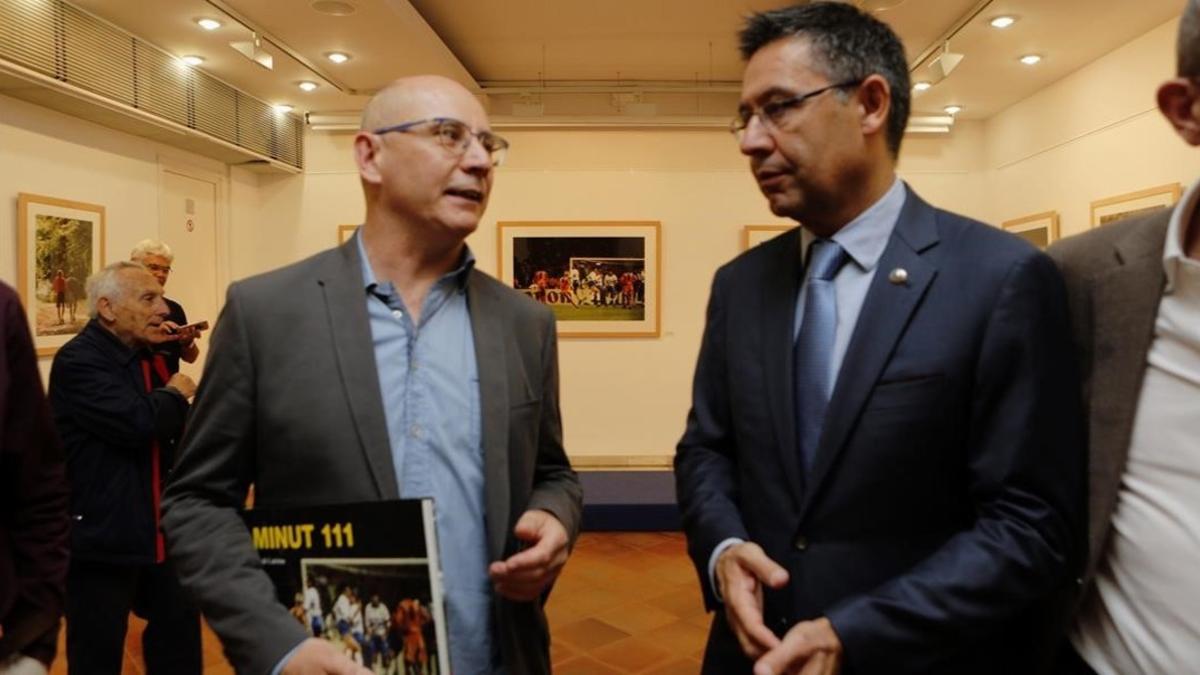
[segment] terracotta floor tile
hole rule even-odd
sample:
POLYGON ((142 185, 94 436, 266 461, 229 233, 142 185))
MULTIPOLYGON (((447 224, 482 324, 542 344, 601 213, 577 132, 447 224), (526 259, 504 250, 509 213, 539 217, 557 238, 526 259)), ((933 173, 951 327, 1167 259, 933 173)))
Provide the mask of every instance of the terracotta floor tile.
POLYGON ((672 613, 681 618, 685 618, 699 614, 705 614, 701 592, 698 585, 691 587, 679 588, 649 599, 645 602, 672 613))
POLYGON ((586 656, 582 656, 568 660, 555 667, 554 671, 555 675, 608 675, 619 674, 624 672, 613 668, 586 656))
POLYGON ((589 651, 624 638, 629 637, 629 633, 598 619, 588 618, 559 628, 553 639, 564 641, 570 646, 585 651, 589 651))
POLYGON ((605 664, 627 673, 639 672, 661 664, 673 657, 672 652, 640 637, 630 637, 591 651, 590 655, 595 659, 605 664))
POLYGON ((673 614, 660 608, 641 602, 635 602, 630 604, 623 604, 596 614, 598 618, 609 624, 622 629, 636 636, 647 631, 667 625, 679 619, 673 614))
POLYGON ((643 637, 671 651, 676 654, 690 657, 702 654, 707 638, 707 630, 683 621, 676 622, 648 632, 643 637))
POLYGON ((653 668, 644 672, 644 675, 697 675, 701 669, 701 662, 698 660, 684 658, 686 659, 677 659, 653 668))

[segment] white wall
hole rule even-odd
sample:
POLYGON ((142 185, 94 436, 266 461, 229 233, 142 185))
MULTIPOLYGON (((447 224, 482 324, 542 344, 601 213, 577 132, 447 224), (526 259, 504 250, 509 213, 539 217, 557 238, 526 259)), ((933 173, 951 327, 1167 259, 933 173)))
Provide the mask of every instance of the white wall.
MULTIPOLYGON (((110 262, 125 258, 137 241, 158 235, 159 158, 224 175, 229 172, 221 163, 84 121, 19 100, 0 96, 0 279, 13 286, 17 286, 16 217, 18 193, 25 192, 106 206, 105 261, 110 262)), ((51 359, 43 358, 40 363, 45 381, 51 359)), ((180 271, 173 281, 186 283, 186 271, 180 271)))
POLYGON ((1200 151, 1183 143, 1156 109, 1155 92, 1159 84, 1174 75, 1176 19, 1156 28, 992 118, 985 124, 986 180, 991 201, 990 218, 995 223, 1050 210, 1060 211, 1062 236, 1076 234, 1090 228, 1090 202, 1175 181, 1186 186, 1200 175, 1200 151))

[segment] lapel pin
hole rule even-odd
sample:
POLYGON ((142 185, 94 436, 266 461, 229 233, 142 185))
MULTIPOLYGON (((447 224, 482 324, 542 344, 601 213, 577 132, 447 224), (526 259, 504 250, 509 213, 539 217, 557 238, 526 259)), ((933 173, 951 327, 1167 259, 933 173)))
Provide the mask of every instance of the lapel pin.
POLYGON ((889 274, 888 281, 895 285, 902 285, 906 283, 908 279, 908 272, 903 268, 894 268, 889 274))

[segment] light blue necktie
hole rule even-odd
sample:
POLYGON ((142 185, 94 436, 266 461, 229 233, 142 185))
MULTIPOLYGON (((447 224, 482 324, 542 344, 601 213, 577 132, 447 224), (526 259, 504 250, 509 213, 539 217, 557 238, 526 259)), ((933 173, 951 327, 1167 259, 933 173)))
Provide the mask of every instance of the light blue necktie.
POLYGON ((805 479, 810 472, 818 444, 830 393, 830 360, 833 356, 837 321, 837 311, 834 278, 848 258, 843 248, 833 240, 817 239, 810 244, 807 281, 802 322, 794 348, 794 369, 799 458, 805 479))

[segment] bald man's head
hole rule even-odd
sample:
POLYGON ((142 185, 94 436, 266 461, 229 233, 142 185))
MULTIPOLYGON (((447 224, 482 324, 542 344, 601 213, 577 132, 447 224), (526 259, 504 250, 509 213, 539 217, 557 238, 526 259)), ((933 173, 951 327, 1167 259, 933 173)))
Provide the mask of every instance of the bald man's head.
POLYGON ((366 105, 361 119, 360 130, 369 132, 377 129, 411 120, 414 115, 423 115, 418 110, 440 101, 446 104, 471 110, 486 118, 482 105, 470 92, 456 81, 438 75, 421 75, 394 80, 374 95, 366 105))

